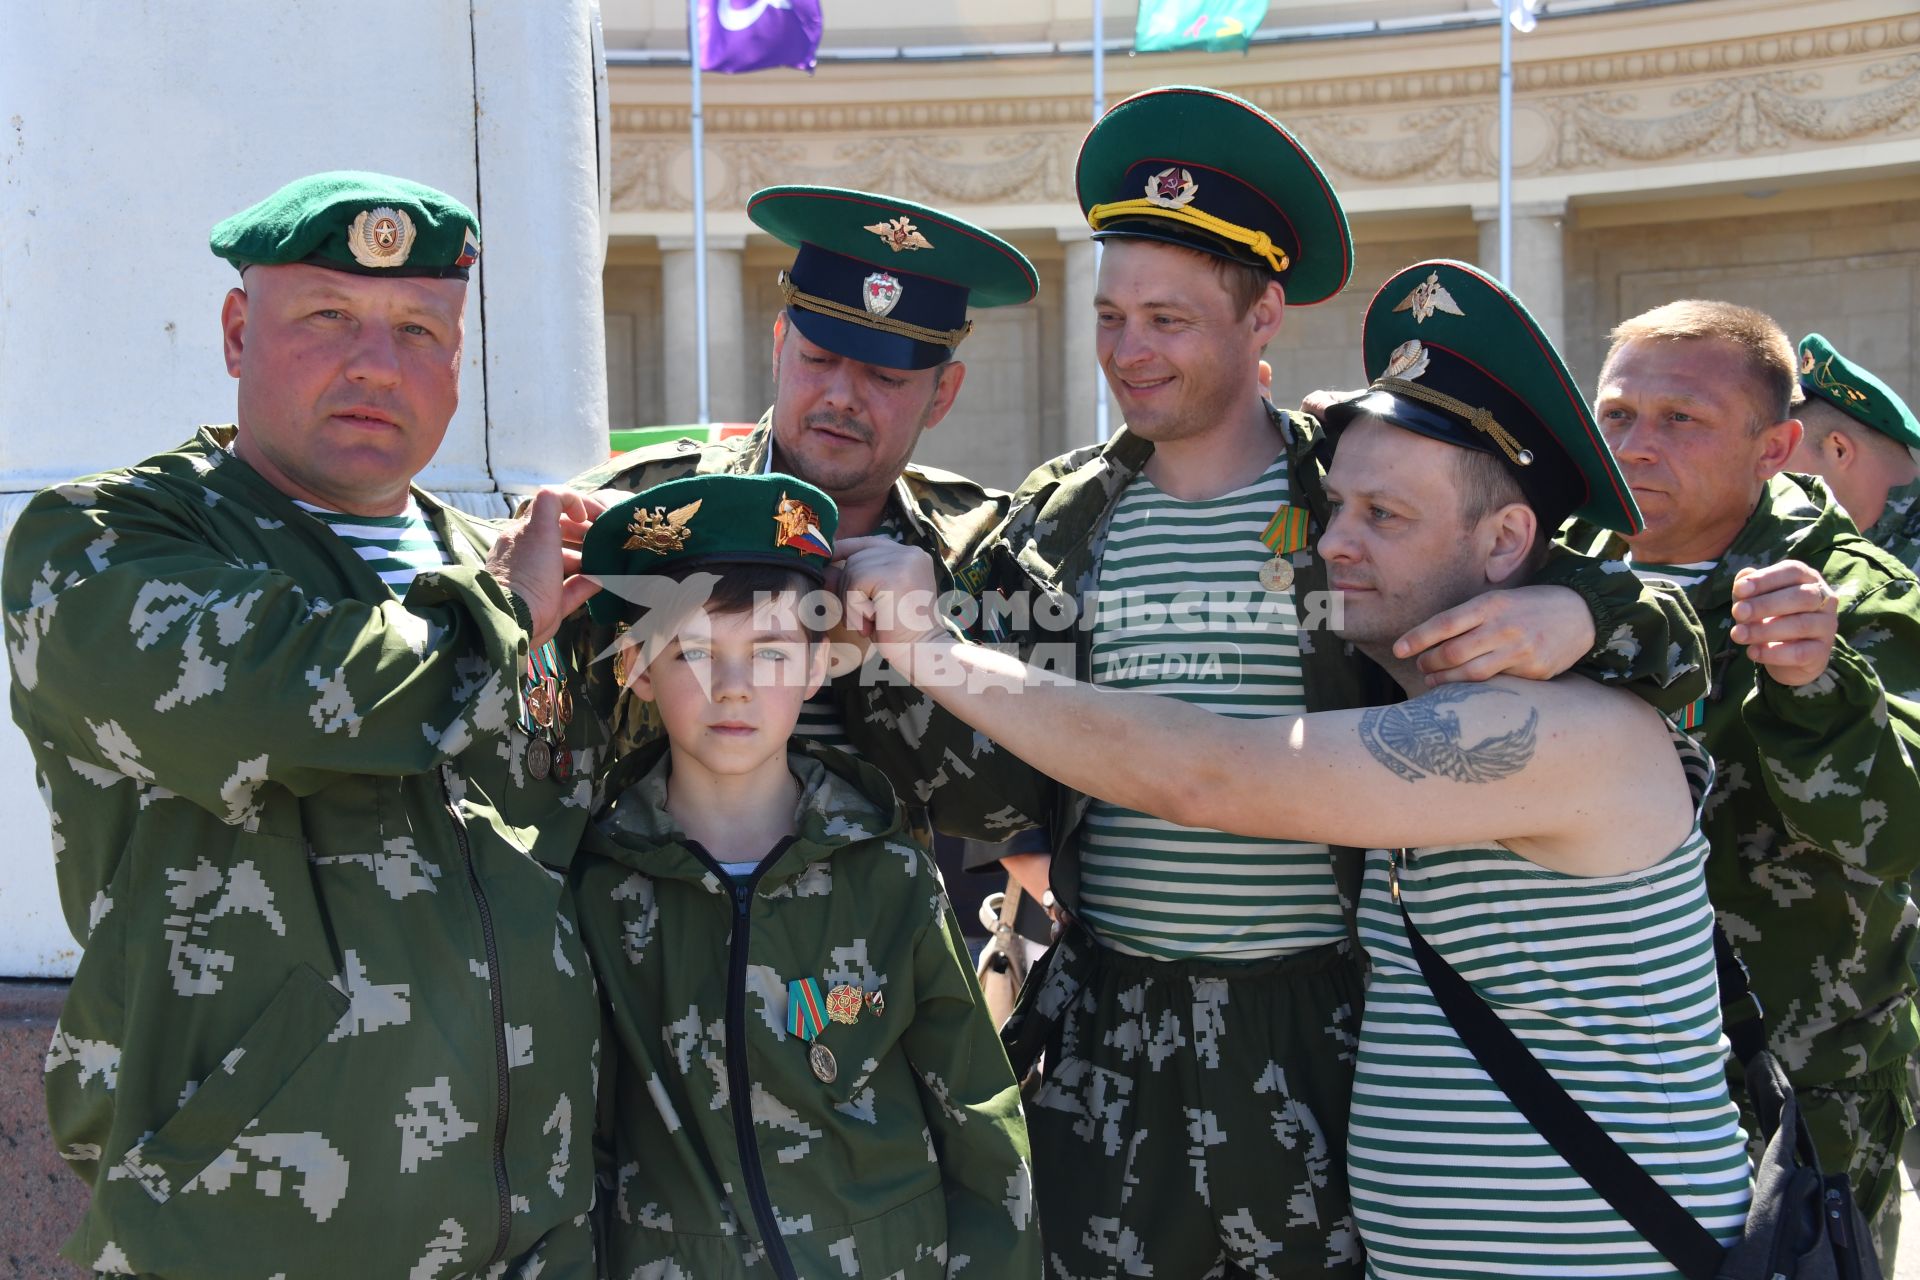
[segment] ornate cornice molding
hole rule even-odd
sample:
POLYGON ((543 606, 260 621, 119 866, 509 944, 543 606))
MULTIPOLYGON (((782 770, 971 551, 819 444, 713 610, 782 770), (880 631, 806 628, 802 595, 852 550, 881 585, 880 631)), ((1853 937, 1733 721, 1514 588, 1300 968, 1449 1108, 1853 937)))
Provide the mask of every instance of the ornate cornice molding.
MULTIPOLYGON (((1522 84, 1533 91, 1516 103, 1516 175, 1535 176, 1589 172, 1629 164, 1659 164, 1920 136, 1920 16, 1795 35, 1524 66, 1522 84)), ((709 207, 738 208, 761 185, 808 182, 886 190, 908 198, 957 205, 1070 202, 1074 159, 1085 128, 1085 100, 1077 97, 709 109, 709 207)), ((1251 88, 1245 95, 1288 122, 1338 180, 1355 185, 1486 179, 1496 172, 1492 71, 1470 68, 1367 81, 1324 81, 1251 88)), ((613 205, 620 209, 688 210, 686 112, 664 107, 616 108, 613 205)))

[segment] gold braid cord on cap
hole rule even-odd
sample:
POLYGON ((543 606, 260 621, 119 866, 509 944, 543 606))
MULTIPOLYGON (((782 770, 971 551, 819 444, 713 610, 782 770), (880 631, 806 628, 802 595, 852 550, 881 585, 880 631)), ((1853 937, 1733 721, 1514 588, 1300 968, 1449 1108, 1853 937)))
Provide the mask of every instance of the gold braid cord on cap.
POLYGON ((1183 222, 1249 248, 1254 254, 1263 258, 1276 273, 1286 271, 1291 263, 1288 254, 1265 233, 1246 228, 1191 207, 1168 208, 1143 198, 1095 205, 1086 214, 1092 230, 1101 230, 1105 224, 1116 219, 1142 216, 1183 222))
POLYGON ((1373 387, 1444 410, 1464 419, 1475 429, 1489 436, 1516 466, 1529 466, 1534 461, 1532 451, 1526 448, 1484 408, 1477 407, 1417 383, 1397 378, 1382 378, 1375 381, 1373 387))
POLYGON ((951 330, 937 330, 882 316, 873 315, 862 308, 850 306, 801 291, 792 281, 788 273, 782 270, 777 281, 786 304, 835 318, 850 321, 869 328, 926 343, 954 348, 970 333, 972 322, 967 320, 961 327, 951 330))

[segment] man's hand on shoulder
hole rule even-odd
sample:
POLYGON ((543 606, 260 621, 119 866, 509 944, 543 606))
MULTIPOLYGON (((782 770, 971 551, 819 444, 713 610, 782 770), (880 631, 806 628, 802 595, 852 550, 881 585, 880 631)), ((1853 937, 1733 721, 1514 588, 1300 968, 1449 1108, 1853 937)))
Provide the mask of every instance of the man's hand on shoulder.
POLYGON ((907 669, 914 646, 947 636, 940 625, 933 560, 922 550, 880 536, 843 539, 836 546, 835 583, 844 601, 844 627, 869 639, 896 668, 907 669))
POLYGON ((487 571, 527 606, 533 623, 529 643, 538 646, 553 636, 563 619, 599 590, 599 583, 580 575, 579 537, 604 506, 596 499, 566 488, 542 487, 519 516, 506 524, 486 562, 487 571))
POLYGON ((1550 679, 1572 667, 1591 651, 1596 641, 1593 617, 1583 597, 1568 587, 1544 585, 1490 591, 1434 616, 1397 639, 1393 648, 1397 658, 1415 658, 1429 685, 1483 680, 1502 674, 1531 679, 1550 679))
POLYGON ((1734 581, 1731 640, 1746 647, 1749 658, 1782 686, 1799 687, 1815 681, 1827 668, 1837 636, 1838 595, 1813 567, 1799 561, 1787 560, 1763 568, 1740 570, 1734 581))
POLYGON ((1327 409, 1333 405, 1365 394, 1366 388, 1356 390, 1344 391, 1322 389, 1310 392, 1301 400, 1300 411, 1316 418, 1323 418, 1327 409))

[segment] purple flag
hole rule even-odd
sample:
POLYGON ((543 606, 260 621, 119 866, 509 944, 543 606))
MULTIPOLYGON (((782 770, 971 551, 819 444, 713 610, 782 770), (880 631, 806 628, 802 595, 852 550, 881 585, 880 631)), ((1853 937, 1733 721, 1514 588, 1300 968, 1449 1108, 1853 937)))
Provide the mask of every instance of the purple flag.
POLYGON ((700 64, 703 71, 739 73, 787 65, 812 72, 824 24, 819 0, 699 0, 700 36, 700 64))

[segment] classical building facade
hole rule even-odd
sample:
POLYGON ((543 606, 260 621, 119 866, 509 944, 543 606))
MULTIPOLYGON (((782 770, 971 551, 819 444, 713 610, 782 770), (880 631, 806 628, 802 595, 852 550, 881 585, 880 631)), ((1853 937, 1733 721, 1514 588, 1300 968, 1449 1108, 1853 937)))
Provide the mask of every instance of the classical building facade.
MULTIPOLYGON (((1920 14, 1904 0, 1561 0, 1532 34, 1515 38, 1513 285, 1562 345, 1577 376, 1591 383, 1611 323, 1679 295, 1721 297, 1769 310, 1795 336, 1817 328, 1911 399, 1920 393, 1920 14)), ((1092 439, 1099 382, 1090 320, 1096 258, 1072 192, 1075 156, 1090 119, 1091 60, 1087 53, 1087 0, 984 0, 925 7, 833 0, 825 47, 905 45, 909 56, 823 62, 812 78, 790 70, 705 79, 712 417, 752 420, 772 398, 767 337, 779 304, 774 275, 791 254, 744 219, 747 194, 770 183, 826 183, 887 191, 961 212, 1018 244, 1039 267, 1043 291, 1034 306, 981 313, 963 348, 970 378, 955 413, 922 443, 921 459, 1009 485, 1037 461, 1092 439), (964 57, 920 58, 925 46, 965 44, 964 57)), ((1374 288, 1404 262, 1436 254, 1496 264, 1498 26, 1467 6, 1403 0, 1275 1, 1266 27, 1290 32, 1239 54, 1106 55, 1108 101, 1159 83, 1202 83, 1231 90, 1270 110, 1310 146, 1342 194, 1357 240, 1353 284, 1335 300, 1293 313, 1270 353, 1278 398, 1359 382, 1358 321, 1374 288)), ((695 417, 689 79, 684 62, 612 68, 612 237, 604 276, 611 420, 615 427, 689 421, 695 417)), ((607 4, 608 48, 685 46, 670 3, 607 4)), ((1131 30, 1132 5, 1109 3, 1109 37, 1131 30)))

